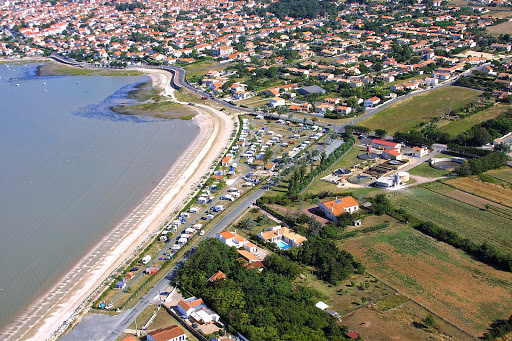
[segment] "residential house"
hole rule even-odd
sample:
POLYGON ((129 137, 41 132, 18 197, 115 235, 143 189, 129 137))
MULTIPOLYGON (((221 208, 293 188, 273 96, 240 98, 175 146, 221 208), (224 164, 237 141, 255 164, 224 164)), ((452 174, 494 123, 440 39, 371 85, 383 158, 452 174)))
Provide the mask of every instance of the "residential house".
POLYGON ((282 106, 286 104, 285 99, 278 97, 273 97, 275 98, 271 98, 269 103, 270 107, 275 108, 278 106, 282 106))
POLYGON ((346 196, 348 197, 336 198, 336 199, 323 202, 317 204, 320 210, 326 215, 328 219, 333 221, 337 221, 337 217, 345 213, 353 213, 359 211, 359 205, 355 199, 351 196, 346 196))
POLYGON ((302 112, 308 112, 311 110, 312 106, 311 104, 307 103, 303 103, 301 104, 294 104, 290 105, 289 110, 289 111, 302 112))
POLYGON ((172 325, 165 328, 161 328, 147 333, 146 340, 149 341, 183 341, 188 340, 184 330, 180 326, 176 325, 172 325))
POLYGON ((351 113, 352 112, 352 108, 351 107, 343 106, 338 106, 337 109, 337 113, 343 115, 347 115, 351 113))
POLYGON ((367 107, 372 107, 380 103, 381 99, 378 97, 372 97, 370 98, 365 100, 364 102, 364 106, 367 107))
POLYGON ((290 229, 286 227, 282 227, 279 225, 267 228, 267 230, 260 232, 257 236, 264 241, 269 242, 275 243, 282 248, 282 242, 286 243, 290 247, 294 247, 302 245, 308 239, 294 232, 290 229))
POLYGON ((250 252, 256 252, 257 248, 253 243, 237 234, 236 232, 226 231, 225 232, 217 233, 215 237, 225 244, 231 247, 232 246, 238 249, 242 248, 250 252))
POLYGON ((219 315, 214 312, 210 309, 204 304, 203 300, 195 297, 191 297, 184 300, 179 301, 176 307, 180 315, 181 315, 185 318, 191 318, 198 322, 205 324, 214 322, 218 322, 220 319, 219 315))

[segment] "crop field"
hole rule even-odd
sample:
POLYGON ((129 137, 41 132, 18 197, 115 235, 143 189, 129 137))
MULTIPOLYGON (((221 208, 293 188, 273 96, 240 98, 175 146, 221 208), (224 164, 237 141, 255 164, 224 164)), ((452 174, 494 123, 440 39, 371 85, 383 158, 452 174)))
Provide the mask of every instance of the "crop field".
POLYGON ((404 191, 392 193, 388 197, 395 206, 404 208, 407 212, 419 219, 427 221, 431 221, 442 227, 455 231, 460 235, 478 243, 490 242, 507 251, 512 251, 512 235, 510 232, 510 220, 496 215, 490 212, 481 210, 471 205, 464 203, 427 189, 421 186, 417 186, 404 191))
POLYGON ((463 178, 458 178, 447 180, 446 179, 445 183, 458 189, 475 195, 504 205, 512 208, 512 189, 503 187, 498 185, 486 182, 481 181, 475 177, 465 177, 463 178))
POLYGON ((498 104, 488 109, 479 112, 464 118, 454 121, 446 125, 440 129, 443 132, 449 133, 453 137, 458 135, 470 129, 475 125, 479 124, 487 120, 496 118, 505 112, 511 109, 511 107, 498 104))
POLYGON ((505 167, 507 168, 492 170, 485 173, 486 174, 495 178, 512 184, 512 168, 510 167, 505 167))
POLYGON ((407 131, 418 127, 420 122, 428 122, 432 119, 441 115, 446 108, 447 103, 452 103, 452 111, 462 107, 470 103, 483 92, 454 86, 449 86, 443 88, 434 90, 416 95, 398 102, 383 110, 364 121, 360 124, 374 130, 379 128, 385 129, 392 133, 398 131, 407 131))
MULTIPOLYGON (((460 251, 444 243, 439 242, 407 226, 403 226, 379 231, 344 240, 339 247, 350 252, 365 265, 369 273, 460 328, 476 336, 481 336, 493 320, 509 317, 512 307, 512 273, 497 270, 473 259, 460 251)), ((452 339, 461 339, 453 334, 452 339)))

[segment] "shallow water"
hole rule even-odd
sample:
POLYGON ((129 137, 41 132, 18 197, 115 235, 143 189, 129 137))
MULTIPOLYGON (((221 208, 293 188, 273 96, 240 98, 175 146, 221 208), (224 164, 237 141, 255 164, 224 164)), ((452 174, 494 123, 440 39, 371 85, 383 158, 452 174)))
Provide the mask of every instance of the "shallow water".
POLYGON ((15 82, 6 81, 11 77, 35 75, 36 65, 12 65, 0 65, 0 116, 0 266, 0 329, 15 317, 24 307, 41 294, 140 202, 152 190, 200 130, 192 121, 170 120, 158 120, 117 114, 108 109, 114 104, 129 102, 127 94, 135 85, 147 80, 147 76, 125 77, 86 76, 43 77, 15 82))

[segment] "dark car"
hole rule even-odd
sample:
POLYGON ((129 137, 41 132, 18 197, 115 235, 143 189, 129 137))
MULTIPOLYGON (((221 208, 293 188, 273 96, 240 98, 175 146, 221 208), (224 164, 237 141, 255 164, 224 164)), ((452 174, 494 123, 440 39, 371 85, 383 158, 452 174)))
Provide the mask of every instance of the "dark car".
POLYGON ((139 270, 139 268, 138 267, 134 267, 130 269, 130 272, 134 272, 139 270))

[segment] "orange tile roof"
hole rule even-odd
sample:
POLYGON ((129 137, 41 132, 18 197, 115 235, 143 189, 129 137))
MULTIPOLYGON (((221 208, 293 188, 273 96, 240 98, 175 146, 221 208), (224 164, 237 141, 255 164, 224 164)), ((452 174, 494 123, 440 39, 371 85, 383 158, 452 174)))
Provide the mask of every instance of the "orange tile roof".
POLYGON ((226 274, 221 271, 218 271, 218 272, 211 276, 208 280, 208 282, 214 282, 219 280, 224 279, 226 278, 226 274))
POLYGON ((148 335, 151 335, 155 340, 156 341, 166 341, 171 340, 179 336, 184 335, 185 335, 185 333, 181 327, 176 325, 172 325, 172 326, 165 328, 158 329, 154 331, 148 333, 148 335))
POLYGON ((337 199, 332 200, 323 202, 320 204, 324 205, 328 209, 336 216, 338 216, 346 212, 345 209, 351 207, 357 206, 359 205, 355 199, 351 196, 347 196, 349 197, 344 197, 337 199))

